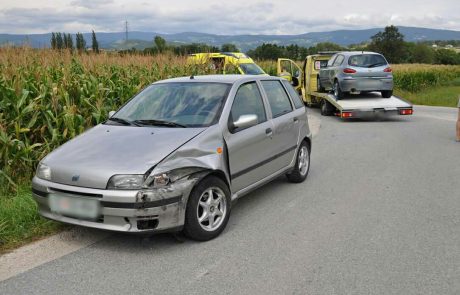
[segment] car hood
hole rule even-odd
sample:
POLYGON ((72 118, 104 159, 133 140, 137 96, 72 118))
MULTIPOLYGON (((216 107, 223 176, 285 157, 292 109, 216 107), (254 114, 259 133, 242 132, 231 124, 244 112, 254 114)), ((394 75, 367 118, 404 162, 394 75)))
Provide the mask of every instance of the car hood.
POLYGON ((158 163, 175 150, 202 132, 206 128, 162 128, 104 125, 98 125, 63 145, 48 155, 42 162, 51 168, 51 181, 59 183, 77 186, 105 189, 110 177, 117 174, 143 174, 158 163))

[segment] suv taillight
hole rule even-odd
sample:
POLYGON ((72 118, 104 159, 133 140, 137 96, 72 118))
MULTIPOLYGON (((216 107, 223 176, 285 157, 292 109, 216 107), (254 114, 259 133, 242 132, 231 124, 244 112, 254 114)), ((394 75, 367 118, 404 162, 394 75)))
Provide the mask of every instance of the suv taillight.
POLYGON ((388 67, 384 69, 384 73, 385 72, 391 73, 392 72, 392 68, 390 67, 388 67))
POLYGON ((353 74, 356 73, 356 70, 349 68, 345 68, 343 71, 343 73, 349 74, 353 74))

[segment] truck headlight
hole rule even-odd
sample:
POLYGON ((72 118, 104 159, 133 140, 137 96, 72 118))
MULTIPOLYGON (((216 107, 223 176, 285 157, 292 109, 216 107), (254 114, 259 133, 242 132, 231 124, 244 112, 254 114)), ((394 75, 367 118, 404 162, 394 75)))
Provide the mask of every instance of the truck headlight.
POLYGON ((110 179, 107 186, 107 189, 120 190, 131 190, 142 189, 144 181, 144 175, 115 175, 110 178, 110 179))
POLYGON ((48 166, 42 163, 39 163, 39 164, 36 171, 36 176, 41 179, 47 180, 51 180, 51 168, 48 166))

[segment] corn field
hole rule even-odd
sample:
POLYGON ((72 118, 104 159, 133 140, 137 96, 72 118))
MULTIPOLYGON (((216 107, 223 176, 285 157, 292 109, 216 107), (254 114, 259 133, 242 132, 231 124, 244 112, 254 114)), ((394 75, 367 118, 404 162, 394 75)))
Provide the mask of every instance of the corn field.
POLYGON ((171 55, 151 56, 135 56, 131 55, 121 56, 115 53, 110 53, 95 55, 75 55, 68 52, 60 52, 48 50, 36 50, 28 48, 1 48, 0 53, 0 189, 15 189, 18 183, 31 177, 39 160, 52 150, 87 129, 105 120, 110 110, 115 110, 145 86, 155 81, 172 77, 210 73, 206 68, 188 65, 185 58, 171 55))
MULTIPOLYGON (((186 58, 172 55, 143 56, 137 55, 121 55, 114 53, 105 53, 97 55, 87 54, 77 55, 66 51, 38 50, 27 48, 0 48, 0 189, 15 189, 19 182, 30 179, 39 160, 52 150, 87 129, 105 120, 110 110, 115 110, 145 86, 155 81, 171 77, 186 76, 193 74, 209 74, 211 70, 187 64, 186 58)), ((396 87, 404 90, 415 91, 425 88, 439 85, 443 82, 460 77, 460 66, 395 65, 394 70, 396 87)), ((270 74, 276 74, 276 61, 262 61, 258 63, 270 74)))

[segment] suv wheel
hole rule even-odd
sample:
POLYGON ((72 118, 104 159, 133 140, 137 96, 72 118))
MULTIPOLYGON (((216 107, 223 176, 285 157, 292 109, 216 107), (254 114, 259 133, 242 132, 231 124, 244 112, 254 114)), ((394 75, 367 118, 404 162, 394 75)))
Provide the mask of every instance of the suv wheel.
POLYGON ((333 86, 333 91, 334 95, 336 98, 338 100, 343 98, 344 94, 341 89, 338 80, 335 80, 333 86))
POLYGON ((304 139, 299 147, 297 154, 296 162, 294 168, 290 173, 286 174, 287 177, 290 182, 297 183, 301 183, 307 178, 310 166, 310 150, 308 145, 304 139))
POLYGON ((393 91, 391 90, 387 90, 385 91, 381 91, 382 97, 385 98, 389 98, 393 95, 393 91))
POLYGON ((214 176, 208 176, 198 183, 194 188, 190 194, 186 209, 184 229, 184 234, 193 240, 204 241, 210 240, 218 236, 224 229, 229 219, 231 208, 231 204, 230 191, 224 181, 214 176))

